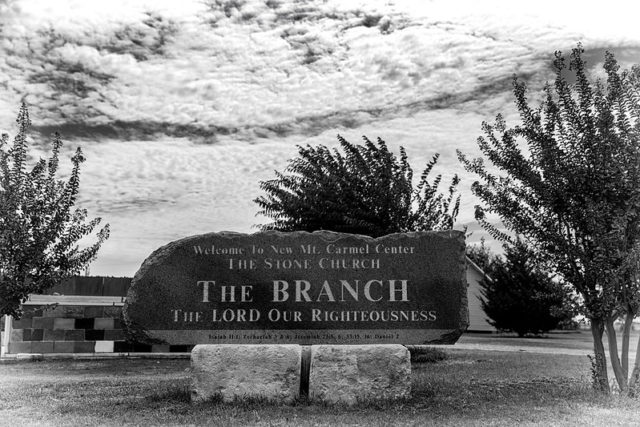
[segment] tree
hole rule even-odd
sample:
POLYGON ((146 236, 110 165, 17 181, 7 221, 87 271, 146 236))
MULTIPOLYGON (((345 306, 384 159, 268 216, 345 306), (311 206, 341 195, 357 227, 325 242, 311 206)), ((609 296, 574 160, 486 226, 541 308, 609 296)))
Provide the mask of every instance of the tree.
POLYGON ((299 157, 291 159, 284 173, 275 172, 277 178, 261 182, 259 187, 268 194, 254 199, 261 209, 259 213, 273 219, 272 223, 260 226, 262 230, 303 231, 326 230, 367 235, 375 237, 398 232, 451 229, 459 210, 460 198, 454 194, 459 180, 455 175, 446 196, 437 192, 442 178, 440 174, 430 184, 427 177, 439 158, 435 154, 422 173, 415 188, 413 184, 413 171, 408 162, 405 150, 401 146, 399 159, 388 149, 384 141, 378 137, 377 145, 364 137, 364 145, 355 145, 338 136, 342 154, 337 148, 332 150, 322 145, 315 147, 298 147, 299 157))
POLYGON ((488 268, 489 278, 485 278, 480 284, 482 288, 481 306, 490 319, 490 324, 497 329, 516 332, 520 337, 530 334, 538 335, 557 328, 560 323, 571 318, 573 313, 570 309, 572 302, 565 287, 560 283, 551 279, 550 275, 537 267, 535 257, 525 245, 519 242, 514 246, 504 245, 505 252, 504 257, 494 257, 488 268))
MULTIPOLYGON (((636 242, 619 269, 617 276, 623 278, 629 282, 626 283, 628 292, 623 295, 623 301, 627 307, 627 313, 637 313, 640 309, 640 292, 637 291, 640 289, 640 242, 636 242)), ((631 394, 637 394, 638 382, 640 378, 640 364, 636 362, 629 379, 630 391, 631 394)), ((633 318, 632 316, 628 315, 624 317, 623 336, 630 334, 633 318)), ((623 339, 623 344, 622 353, 625 354, 629 351, 629 339, 623 339)), ((621 367, 628 373, 628 358, 623 358, 621 367)), ((640 338, 637 344, 637 353, 640 353, 640 338)))
POLYGON ((485 274, 489 275, 492 264, 496 261, 496 255, 494 255, 486 245, 486 241, 483 236, 480 241, 480 245, 467 245, 466 250, 466 256, 478 266, 485 274))
POLYGON ((73 210, 79 189, 79 170, 84 158, 79 147, 71 160, 73 166, 68 181, 56 179, 59 162, 59 154, 62 143, 58 133, 53 137, 51 158, 40 159, 29 171, 27 167, 28 157, 28 143, 27 138, 30 122, 27 106, 22 104, 17 120, 19 127, 18 132, 10 147, 8 134, 3 134, 0 143, 0 314, 13 316, 17 318, 21 317, 21 305, 31 293, 40 293, 58 283, 66 276, 80 273, 95 257, 99 248, 109 235, 108 224, 97 233, 97 242, 81 250, 77 244, 80 239, 92 233, 102 219, 97 218, 87 221, 87 211, 82 209, 73 210))
POLYGON ((514 246, 504 245, 505 253, 504 257, 493 254, 485 244, 483 237, 479 245, 467 245, 466 256, 480 267, 486 275, 481 283, 483 297, 479 298, 486 315, 491 319, 490 323, 499 330, 514 331, 520 336, 531 334, 539 334, 572 323, 575 302, 565 287, 557 281, 552 280, 550 275, 541 269, 535 256, 521 241, 514 246))
MULTIPOLYGON (((610 361, 620 389, 625 392, 632 388, 628 382, 628 352, 630 324, 623 334, 623 349, 621 362, 613 323, 620 315, 633 320, 638 311, 634 303, 639 287, 622 268, 640 235, 640 98, 628 71, 621 72, 613 54, 606 52, 604 64, 606 83, 598 79, 592 84, 587 77, 587 68, 581 57, 583 50, 580 44, 570 53, 569 70, 575 72, 576 84, 570 85, 564 77, 565 57, 556 51, 554 63, 556 76, 554 84, 547 84, 544 89, 544 99, 538 109, 529 107, 525 84, 514 77, 515 104, 520 114, 521 124, 509 129, 500 114, 494 124, 482 123, 484 136, 477 139, 482 154, 494 165, 490 170, 481 159, 468 159, 458 151, 458 157, 466 169, 480 177, 472 186, 472 191, 483 203, 476 207, 475 217, 493 237, 508 242, 514 240, 490 222, 486 214, 498 215, 509 231, 523 238, 541 260, 581 297, 580 311, 590 320, 594 346, 597 387, 606 392, 610 391, 607 373, 607 361, 602 340, 606 328, 610 352, 610 361)), ((635 366, 640 367, 639 352, 635 366)))

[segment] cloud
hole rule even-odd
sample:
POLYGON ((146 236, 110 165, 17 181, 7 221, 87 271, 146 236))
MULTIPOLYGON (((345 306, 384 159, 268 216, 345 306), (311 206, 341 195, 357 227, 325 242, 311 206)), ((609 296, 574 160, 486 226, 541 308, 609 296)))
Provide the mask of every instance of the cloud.
POLYGON ((271 129, 285 129, 299 122, 302 133, 318 126, 304 126, 344 112, 348 117, 343 121, 365 120, 368 111, 392 112, 406 105, 437 103, 450 96, 455 100, 503 82, 514 73, 533 79, 537 86, 550 75, 545 62, 551 40, 562 46, 573 44, 577 33, 534 23, 509 15, 513 21, 488 20, 481 16, 461 14, 456 16, 436 2, 427 15, 412 16, 407 8, 381 5, 364 9, 335 2, 233 1, 185 2, 187 13, 165 3, 120 3, 112 11, 98 5, 90 7, 81 2, 71 2, 73 13, 63 13, 62 8, 34 1, 24 3, 13 15, 5 17, 4 62, 0 68, 8 80, 9 99, 26 99, 46 126, 60 125, 72 129, 86 128, 79 135, 106 130, 105 125, 114 126, 111 134, 133 138, 155 138, 159 133, 180 137, 192 132, 197 136, 239 133, 241 139, 258 137, 271 129))
POLYGON ((405 145, 414 170, 420 170, 436 151, 442 154, 436 171, 448 182, 455 173, 462 175, 463 202, 459 222, 472 224, 474 200, 468 189, 472 179, 455 160, 456 147, 473 156, 478 154, 475 144, 482 120, 491 120, 501 111, 512 125, 516 117, 511 98, 511 79, 514 73, 528 82, 533 102, 544 82, 553 78, 550 66, 555 49, 569 50, 582 39, 590 62, 597 68, 603 49, 614 49, 624 65, 640 62, 640 34, 632 16, 616 13, 622 5, 615 0, 606 9, 572 8, 549 0, 515 6, 509 2, 383 1, 188 0, 136 1, 115 0, 107 2, 25 0, 0 3, 0 129, 12 130, 20 100, 29 103, 35 128, 41 139, 57 129, 66 141, 64 156, 68 157, 77 144, 82 146, 88 160, 82 171, 80 204, 111 223, 113 232, 94 269, 95 274, 133 274, 145 256, 162 243, 187 235, 225 229, 249 232, 252 224, 262 222, 252 201, 259 193, 258 181, 271 178, 296 153, 295 144, 336 144, 336 132, 355 142, 363 135, 384 138, 393 150, 405 145))

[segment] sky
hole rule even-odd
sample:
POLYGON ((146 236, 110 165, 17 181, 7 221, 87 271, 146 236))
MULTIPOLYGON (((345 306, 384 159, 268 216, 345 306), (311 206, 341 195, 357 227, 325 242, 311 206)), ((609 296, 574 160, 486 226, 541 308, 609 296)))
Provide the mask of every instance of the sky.
POLYGON ((60 131, 64 142, 63 158, 69 158, 79 145, 87 158, 81 171, 81 193, 77 204, 110 224, 112 234, 89 269, 92 275, 132 276, 150 252, 171 241, 195 234, 225 230, 252 232, 268 218, 256 216, 260 181, 270 179, 296 155, 298 144, 336 146, 338 133, 351 142, 382 137, 395 152, 403 145, 416 172, 437 152, 442 156, 433 172, 443 174, 445 184, 458 173, 462 202, 457 227, 469 226, 471 244, 485 235, 472 218, 477 201, 468 190, 474 179, 457 162, 456 149, 475 157, 482 124, 502 112, 510 126, 518 123, 510 89, 513 75, 527 82, 531 101, 535 103, 545 82, 554 80, 551 64, 556 49, 567 53, 581 41, 593 78, 600 75, 605 50, 611 50, 624 68, 640 62, 640 27, 630 2, 611 0, 606 3, 577 1, 385 1, 185 0, 177 1, 0 0, 0 130, 13 136, 20 101, 27 103, 32 117, 33 158, 46 155, 50 133, 60 131))

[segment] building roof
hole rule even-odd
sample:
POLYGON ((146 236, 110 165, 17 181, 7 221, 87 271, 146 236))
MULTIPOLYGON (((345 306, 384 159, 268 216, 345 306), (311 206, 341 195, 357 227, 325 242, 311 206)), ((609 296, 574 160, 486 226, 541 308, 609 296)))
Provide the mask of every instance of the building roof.
POLYGON ((484 277, 488 278, 491 282, 491 278, 474 262, 467 256, 465 256, 468 265, 469 265, 480 274, 484 277))

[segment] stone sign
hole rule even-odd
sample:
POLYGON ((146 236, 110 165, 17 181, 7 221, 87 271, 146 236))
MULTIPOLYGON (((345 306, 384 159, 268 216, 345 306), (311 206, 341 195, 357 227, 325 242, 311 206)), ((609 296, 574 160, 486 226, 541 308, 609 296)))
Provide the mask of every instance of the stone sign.
POLYGON ((458 231, 401 233, 378 238, 321 231, 312 233, 263 232, 250 235, 226 232, 194 236, 173 242, 155 251, 143 264, 133 279, 124 309, 125 325, 130 337, 142 342, 181 345, 208 344, 405 344, 454 343, 468 324, 466 291, 464 234, 458 231))

